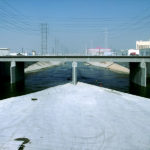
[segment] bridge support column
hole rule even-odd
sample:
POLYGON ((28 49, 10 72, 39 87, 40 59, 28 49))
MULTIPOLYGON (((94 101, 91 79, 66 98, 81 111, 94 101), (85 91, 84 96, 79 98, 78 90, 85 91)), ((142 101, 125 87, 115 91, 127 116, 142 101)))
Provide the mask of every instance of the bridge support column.
POLYGON ((11 84, 15 83, 24 79, 24 62, 18 62, 12 61, 10 67, 10 82, 11 84))
POLYGON ((77 83, 77 62, 72 62, 72 82, 75 86, 77 83))
POLYGON ((150 77, 150 63, 145 64, 147 65, 147 76, 150 77))
POLYGON ((147 74, 147 70, 146 63, 144 62, 140 62, 142 63, 130 63, 130 81, 141 86, 146 87, 147 74))
POLYGON ((10 63, 8 62, 0 62, 0 82, 3 82, 11 80, 10 79, 10 71, 9 66, 10 68, 10 63))

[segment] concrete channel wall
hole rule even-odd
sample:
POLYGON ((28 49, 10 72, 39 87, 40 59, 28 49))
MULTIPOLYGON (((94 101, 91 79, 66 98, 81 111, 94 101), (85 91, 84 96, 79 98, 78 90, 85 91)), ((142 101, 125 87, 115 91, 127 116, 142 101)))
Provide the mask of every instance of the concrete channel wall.
POLYGON ((128 68, 113 62, 88 62, 87 64, 99 67, 105 68, 115 72, 129 74, 130 70, 128 68))
POLYGON ((26 73, 30 73, 34 72, 47 68, 58 66, 64 63, 58 62, 37 62, 35 63, 34 63, 25 68, 24 71, 26 73))

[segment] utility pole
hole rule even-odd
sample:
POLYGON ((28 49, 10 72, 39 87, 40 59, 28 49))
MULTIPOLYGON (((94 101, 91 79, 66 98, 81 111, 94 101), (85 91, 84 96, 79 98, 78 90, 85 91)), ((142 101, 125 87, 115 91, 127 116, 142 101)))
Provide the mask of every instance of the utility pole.
POLYGON ((23 52, 23 47, 22 50, 22 55, 24 51, 23 52))
POLYGON ((85 53, 86 57, 88 55, 88 51, 86 43, 85 45, 85 53))
POLYGON ((90 47, 93 48, 93 40, 91 40, 90 43, 90 47))
POLYGON ((55 57, 55 48, 53 46, 52 51, 53 49, 53 54, 55 57))
POLYGON ((41 51, 42 55, 48 54, 47 53, 47 31, 48 27, 47 23, 42 23, 41 26, 41 51))
POLYGON ((55 47, 54 50, 55 48, 55 55, 57 55, 57 41, 55 37, 55 45, 54 43, 55 47))
POLYGON ((54 43, 55 47, 55 54, 58 55, 59 53, 59 40, 55 38, 55 45, 54 43))

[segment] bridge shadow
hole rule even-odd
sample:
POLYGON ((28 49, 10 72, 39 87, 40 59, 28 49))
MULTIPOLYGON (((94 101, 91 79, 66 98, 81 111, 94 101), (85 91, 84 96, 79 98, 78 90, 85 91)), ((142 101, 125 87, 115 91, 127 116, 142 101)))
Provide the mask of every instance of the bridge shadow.
POLYGON ((148 85, 147 83, 147 87, 143 87, 135 84, 131 82, 130 83, 129 89, 129 93, 131 93, 131 94, 140 96, 150 98, 150 78, 148 78, 147 81, 148 85))

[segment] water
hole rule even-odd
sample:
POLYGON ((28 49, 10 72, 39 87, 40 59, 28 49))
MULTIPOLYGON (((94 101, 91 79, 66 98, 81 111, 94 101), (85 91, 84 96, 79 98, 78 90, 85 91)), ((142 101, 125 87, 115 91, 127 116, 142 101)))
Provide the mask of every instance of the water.
MULTIPOLYGON (((22 95, 34 92, 43 90, 47 88, 52 87, 63 84, 72 82, 72 70, 71 63, 67 63, 64 65, 60 66, 53 68, 52 68, 38 72, 29 74, 26 74, 25 79, 23 82, 18 83, 11 86, 10 84, 5 82, 6 83, 1 84, 0 89, 1 93, 0 94, 0 98, 1 100, 5 98, 22 95)), ((100 68, 92 66, 87 66, 82 63, 78 63, 78 81, 91 84, 93 85, 100 86, 128 93, 141 96, 150 98, 150 84, 145 88, 130 84, 128 75, 120 74, 113 72, 103 68, 100 68)), ((150 83, 149 80, 148 83, 150 83)))

